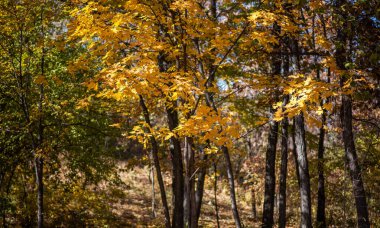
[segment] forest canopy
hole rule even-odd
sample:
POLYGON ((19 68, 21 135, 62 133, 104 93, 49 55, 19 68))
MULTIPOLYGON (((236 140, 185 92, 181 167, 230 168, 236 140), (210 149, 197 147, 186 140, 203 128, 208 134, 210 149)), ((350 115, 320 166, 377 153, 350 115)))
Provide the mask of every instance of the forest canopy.
POLYGON ((303 227, 353 227, 366 228, 380 226, 380 10, 380 2, 373 0, 308 0, 264 1, 246 0, 0 0, 0 227, 191 227, 303 227))

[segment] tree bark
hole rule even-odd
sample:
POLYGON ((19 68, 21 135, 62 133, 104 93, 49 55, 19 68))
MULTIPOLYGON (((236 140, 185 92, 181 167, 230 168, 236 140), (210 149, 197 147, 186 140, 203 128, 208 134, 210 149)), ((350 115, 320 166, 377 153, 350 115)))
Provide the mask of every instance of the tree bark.
POLYGON ((324 228, 326 227, 325 206, 325 191, 324 170, 324 149, 325 151, 324 144, 325 132, 324 127, 326 120, 326 110, 323 110, 322 117, 322 125, 320 129, 319 135, 318 152, 318 194, 317 215, 317 227, 320 228, 324 228))
MULTIPOLYGON (((170 137, 170 144, 169 148, 171 156, 172 164, 172 187, 173 191, 172 200, 173 210, 172 227, 179 228, 184 227, 184 186, 183 165, 181 147, 180 140, 175 136, 170 137)), ((172 101, 171 104, 166 106, 166 111, 169 129, 171 132, 178 126, 179 122, 177 107, 176 101, 172 101)), ((166 60, 166 56, 164 52, 160 52, 158 56, 158 66, 160 72, 166 72, 170 66, 169 62, 166 60)), ((177 60, 177 65, 179 64, 177 60)))
POLYGON ((300 188, 300 180, 299 167, 297 157, 296 149, 295 134, 295 119, 293 118, 292 135, 292 142, 293 146, 292 153, 293 155, 295 168, 297 180, 298 185, 300 188))
MULTIPOLYGON (((179 228, 184 227, 184 187, 183 166, 181 149, 180 140, 175 136, 170 137, 170 150, 172 162, 173 181, 172 185, 173 191, 173 216, 172 227, 179 228)), ((178 112, 172 107, 167 107, 167 113, 169 129, 172 131, 178 126, 178 112)))
POLYGON ((222 151, 224 155, 226 161, 227 171, 228 180, 229 184, 230 196, 231 203, 231 207, 233 214, 234 219, 235 221, 235 225, 237 228, 241 228, 242 227, 241 222, 239 215, 236 199, 235 186, 234 181, 234 177, 233 170, 229 153, 228 149, 226 146, 222 146, 222 151))
MULTIPOLYGON (((151 166, 150 169, 150 176, 152 187, 151 185, 152 195, 152 201, 151 206, 152 218, 155 218, 156 217, 155 204, 155 188, 154 171, 154 166, 151 166)), ((150 156, 153 157, 153 155, 150 156)), ((152 157, 151 160, 153 160, 152 157)), ((154 164, 154 161, 153 162, 154 164)))
POLYGON ((311 205, 310 184, 310 180, 308 164, 306 149, 306 145, 304 123, 304 118, 302 113, 295 117, 295 144, 296 148, 295 149, 297 157, 298 164, 298 168, 300 180, 300 185, 301 207, 301 228, 308 228, 312 227, 311 213, 311 205))
POLYGON ((348 95, 342 95, 342 101, 341 118, 343 130, 343 138, 345 150, 346 163, 349 170, 352 183, 353 187, 353 191, 355 199, 357 214, 357 219, 358 227, 363 228, 370 227, 366 197, 364 186, 362 179, 361 172, 356 151, 352 129, 352 98, 348 95))
MULTIPOLYGON (((352 97, 343 91, 342 98, 341 114, 340 114, 343 131, 343 139, 345 151, 346 164, 349 171, 353 189, 353 193, 355 200, 357 215, 358 228, 366 228, 370 227, 370 224, 364 186, 361 174, 361 169, 358 162, 357 152, 356 151, 352 126, 352 97)), ((343 4, 350 4, 343 0, 337 0, 336 2, 337 14, 342 17, 343 25, 337 28, 337 49, 335 55, 337 67, 341 70, 347 70, 345 66, 347 59, 346 43, 348 39, 347 29, 347 22, 348 18, 347 11, 342 10, 343 4)), ((342 73, 340 83, 342 88, 345 85, 348 79, 348 74, 342 73)))
POLYGON ((276 151, 276 147, 278 135, 278 122, 272 121, 270 122, 270 126, 268 138, 268 144, 266 152, 265 180, 265 185, 264 200, 263 209, 262 228, 273 227, 274 222, 273 218, 274 208, 275 182, 275 169, 276 151))
MULTIPOLYGON (((158 156, 159 148, 158 144, 154 136, 150 136, 150 141, 152 148, 152 153, 154 166, 156 170, 156 174, 160 190, 161 199, 163 204, 165 217, 165 226, 166 228, 170 228, 171 227, 170 222, 170 216, 169 209, 167 201, 165 187, 163 179, 160 165, 158 156)), ((151 124, 149 112, 147 107, 145 104, 143 97, 139 94, 140 101, 140 105, 142 108, 145 121, 151 128, 151 124)))
POLYGON ((217 198, 217 165, 214 161, 213 165, 214 167, 214 197, 215 213, 216 217, 217 227, 220 228, 219 213, 217 198))
MULTIPOLYGON (((43 168, 44 160, 41 153, 36 155, 35 160, 35 166, 37 186, 37 209, 38 209, 37 213, 37 217, 38 228, 42 228, 44 224, 44 218, 43 199, 44 195, 43 174, 43 168)), ((38 128, 38 143, 40 151, 38 152, 43 152, 44 134, 44 128, 43 123, 44 119, 43 114, 44 89, 44 85, 40 83, 39 88, 40 90, 38 106, 39 117, 38 128)), ((41 75, 45 77, 45 51, 44 34, 45 36, 43 19, 44 17, 44 9, 42 6, 41 11, 41 25, 42 43, 41 68, 41 75)))
POLYGON ((195 197, 196 203, 196 213, 195 211, 196 217, 196 219, 198 222, 200 217, 202 204, 203 199, 204 187, 205 180, 207 169, 207 167, 205 163, 203 162, 207 161, 208 155, 203 153, 203 150, 201 150, 201 155, 203 164, 201 166, 198 176, 197 184, 197 188, 195 197))
POLYGON ((252 185, 251 190, 251 199, 252 197, 251 201, 252 200, 251 204, 252 214, 253 219, 256 220, 257 218, 256 200, 256 196, 254 187, 252 185))
POLYGON ((288 152, 288 118, 284 118, 282 121, 281 150, 281 159, 280 176, 279 197, 279 227, 281 228, 285 228, 286 226, 286 184, 287 174, 288 152))
MULTIPOLYGON (((263 210, 262 227, 273 227, 274 223, 274 219, 273 218, 274 214, 275 182, 275 170, 276 150, 278 134, 279 123, 271 119, 269 126, 268 144, 266 154, 265 179, 265 186, 264 199, 263 210)), ((274 49, 279 51, 280 54, 276 54, 271 58, 272 64, 272 76, 277 76, 281 74, 281 62, 282 64, 281 56, 281 46, 278 44, 274 45, 274 49)), ((281 27, 275 22, 273 26, 273 33, 275 36, 279 36, 281 29, 281 27)), ((272 116, 275 110, 270 106, 270 113, 272 116)), ((275 95, 275 102, 278 98, 277 90, 275 95)))
MULTIPOLYGON (((284 117, 281 124, 282 126, 281 133, 282 131, 281 138, 281 165, 280 169, 279 204, 279 220, 278 220, 280 228, 285 228, 286 226, 286 184, 287 176, 288 168, 287 170, 288 162, 288 135, 289 121, 287 117, 284 117)), ((283 77, 285 80, 289 73, 290 65, 289 56, 283 56, 283 77)), ((289 95, 285 95, 283 102, 283 111, 285 107, 289 100, 289 95)), ((287 36, 284 43, 287 44, 289 43, 289 39, 287 36)), ((282 49, 286 50, 286 46, 282 49)))
POLYGON ((38 228, 42 228, 43 226, 44 220, 43 197, 44 190, 43 181, 43 158, 40 157, 36 157, 35 160, 35 170, 36 174, 37 190, 37 224, 38 228))
POLYGON ((196 228, 197 226, 196 207, 195 190, 194 171, 194 152, 192 146, 192 140, 190 137, 186 137, 185 140, 184 160, 186 173, 185 171, 185 192, 184 205, 185 221, 187 222, 187 226, 191 228, 196 228))

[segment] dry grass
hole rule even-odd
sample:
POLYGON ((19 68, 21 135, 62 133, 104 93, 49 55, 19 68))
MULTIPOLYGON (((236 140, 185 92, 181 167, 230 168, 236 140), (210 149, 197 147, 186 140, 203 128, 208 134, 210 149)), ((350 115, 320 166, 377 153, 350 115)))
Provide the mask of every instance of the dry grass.
MULTIPOLYGON (((152 186, 149 177, 149 171, 148 167, 137 167, 132 170, 121 172, 120 176, 125 185, 124 189, 125 197, 119 200, 116 204, 112 205, 113 211, 122 222, 120 225, 138 227, 164 227, 164 218, 157 181, 155 185, 156 218, 152 216, 152 186)), ((201 227, 216 227, 216 220, 214 202, 214 194, 210 178, 206 176, 205 190, 201 216, 199 223, 201 227)), ((230 200, 226 184, 219 180, 218 187, 218 199, 220 223, 221 227, 234 227, 234 222, 230 206, 230 200)), ((254 221, 251 215, 251 211, 249 199, 245 200, 248 194, 238 187, 239 210, 243 222, 246 227, 259 227, 259 223, 254 221)), ((169 174, 165 175, 165 182, 168 200, 170 205, 171 193, 171 188, 169 174)), ((121 164, 123 167, 125 164, 121 164)))

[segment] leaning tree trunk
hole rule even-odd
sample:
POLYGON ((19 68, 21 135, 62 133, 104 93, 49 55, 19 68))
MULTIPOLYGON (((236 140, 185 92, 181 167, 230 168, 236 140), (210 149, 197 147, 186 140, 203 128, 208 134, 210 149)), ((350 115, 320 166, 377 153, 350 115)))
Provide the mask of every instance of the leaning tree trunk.
POLYGON ((230 193, 231 207, 233 213, 234 221, 235 219, 235 224, 237 228, 241 228, 242 227, 240 219, 237 205, 235 189, 234 178, 233 170, 231 161, 228 149, 226 146, 222 146, 222 151, 224 155, 226 161, 227 169, 227 174, 228 178, 229 186, 230 193))
MULTIPOLYGON (((233 169, 230 157, 228 148, 226 146, 222 146, 221 149, 224 156, 226 162, 227 174, 229 185, 230 197, 231 203, 231 207, 236 227, 238 228, 242 227, 240 218, 237 205, 236 198, 234 179, 233 169)), ((213 97, 210 93, 210 92, 205 91, 206 99, 206 103, 208 106, 213 108, 216 113, 218 113, 218 111, 213 99, 213 97)), ((209 88, 212 87, 213 79, 213 75, 210 75, 210 79, 208 84, 207 82, 209 88)))
MULTIPOLYGON (((343 90, 342 99, 341 120, 343 131, 343 137, 345 152, 346 163, 349 170, 350 176, 352 183, 357 213, 357 222, 359 228, 366 228, 370 227, 369 217, 365 191, 361 173, 361 169, 359 165, 354 141, 354 137, 352 127, 352 98, 349 94, 345 94, 343 90)), ((348 61, 347 54, 345 46, 348 39, 347 28, 347 24, 348 16, 346 11, 340 9, 346 4, 350 4, 343 0, 336 0, 337 13, 342 17, 343 25, 338 27, 337 34, 337 49, 335 55, 337 67, 341 70, 347 70, 345 66, 346 61, 348 61)), ((342 88, 346 83, 349 75, 345 74, 341 76, 340 84, 342 88)))
MULTIPOLYGON (((155 193, 155 187, 154 172, 154 168, 151 163, 150 172, 150 174, 149 174, 151 182, 152 199, 151 206, 151 212, 152 218, 154 218, 156 217, 156 213, 155 209, 156 205, 155 198, 156 198, 155 193)), ((151 153, 151 161, 153 160, 152 157, 153 157, 151 153)))
MULTIPOLYGON (((165 187, 161 171, 158 154, 159 150, 159 147, 157 142, 154 136, 150 136, 150 141, 152 148, 152 152, 153 162, 156 172, 157 179, 159 185, 161 198, 164 209, 165 219, 165 226, 166 228, 170 228, 171 227, 170 222, 170 216, 169 209, 167 201, 165 187)), ((140 105, 143 111, 144 118, 149 127, 152 127, 151 123, 150 118, 149 112, 147 107, 142 96, 140 95, 139 94, 140 101, 140 105)), ((147 131, 149 131, 149 128, 147 128, 147 131)))
POLYGON ((153 136, 151 139, 152 150, 153 154, 153 159, 156 172, 156 174, 160 190, 161 200, 163 204, 165 217, 165 224, 166 228, 169 228, 170 226, 170 216, 169 209, 166 196, 165 186, 161 171, 158 154, 158 144, 153 136))
POLYGON ((306 145, 304 123, 304 118, 302 113, 294 117, 295 123, 295 144, 296 148, 295 149, 298 163, 298 167, 300 180, 300 185, 301 207, 301 225, 300 223, 301 228, 308 228, 312 227, 311 213, 311 205, 310 184, 310 180, 308 164, 306 149, 306 145))
POLYGON ((352 98, 348 95, 342 95, 342 103, 341 118, 343 130, 343 138, 345 150, 345 154, 347 166, 349 170, 352 183, 356 206, 358 227, 362 228, 366 228, 370 227, 366 197, 363 181, 362 182, 361 170, 358 161, 354 140, 352 129, 352 98))

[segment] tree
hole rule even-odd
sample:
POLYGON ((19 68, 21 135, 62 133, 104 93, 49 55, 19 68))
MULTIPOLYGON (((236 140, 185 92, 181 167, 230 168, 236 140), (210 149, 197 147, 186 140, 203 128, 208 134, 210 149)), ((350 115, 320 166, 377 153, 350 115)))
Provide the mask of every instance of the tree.
MULTIPOLYGON (((352 126, 352 96, 345 91, 343 91, 342 97, 341 120, 343 131, 343 141, 344 143, 346 160, 352 182, 357 212, 357 222, 359 227, 370 227, 370 223, 368 213, 365 190, 361 175, 361 170, 358 161, 358 157, 356 151, 352 126)), ((338 20, 343 22, 343 27, 337 28, 337 48, 335 53, 336 63, 339 70, 347 70, 346 66, 349 61, 347 57, 346 43, 349 41, 348 32, 344 26, 347 20, 348 15, 344 7, 349 7, 349 3, 340 0, 335 2, 337 10, 338 20)), ((340 84, 342 88, 347 84, 349 76, 344 72, 340 80, 340 84)))

